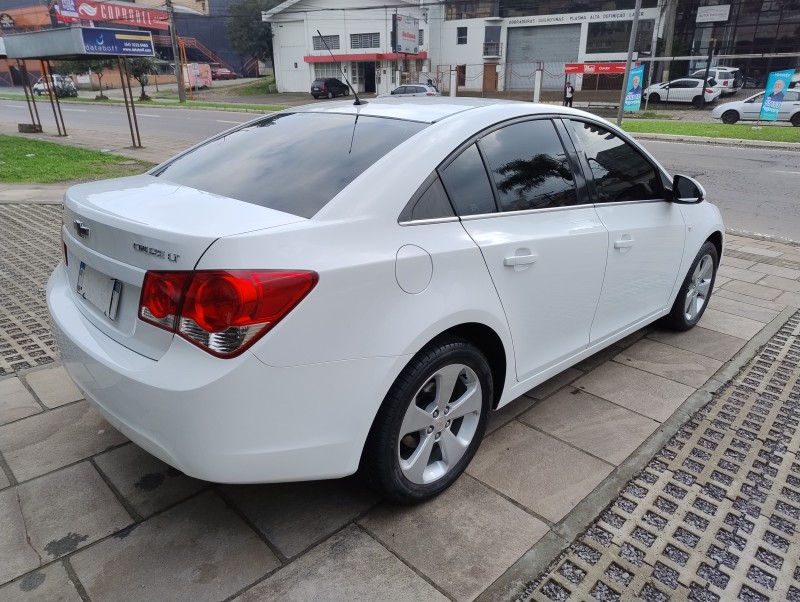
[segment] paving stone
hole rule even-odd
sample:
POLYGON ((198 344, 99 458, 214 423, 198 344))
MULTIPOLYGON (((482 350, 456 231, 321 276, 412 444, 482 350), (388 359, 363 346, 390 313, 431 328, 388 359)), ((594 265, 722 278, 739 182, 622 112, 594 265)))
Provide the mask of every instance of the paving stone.
POLYGON ((721 361, 645 338, 615 357, 615 361, 625 365, 658 375, 697 388, 702 387, 707 381, 722 365, 721 361))
POLYGON ((727 290, 724 288, 715 288, 714 295, 716 297, 722 297, 728 299, 736 300, 747 304, 774 310, 780 312, 787 306, 785 304, 781 303, 777 300, 773 301, 761 299, 727 290))
MULTIPOLYGON (((27 529, 15 487, 0 492, 0 560, 0 585, 40 566, 40 559, 38 554, 27 542, 27 529)), ((4 590, 0 589, 0 594, 4 590)))
MULTIPOLYGON (((780 295, 781 289, 769 287, 764 284, 754 284, 743 282, 738 280, 734 280, 722 286, 720 290, 726 290, 766 300, 774 300, 780 295)), ((768 277, 765 277, 763 281, 768 277)))
POLYGON ((779 257, 782 253, 779 251, 774 251, 767 248, 763 246, 758 245, 754 243, 750 242, 747 246, 740 247, 736 250, 743 253, 748 253, 756 255, 761 255, 767 257, 779 257))
POLYGON ((721 265, 718 270, 718 274, 731 279, 749 283, 755 283, 766 276, 765 274, 725 265, 721 265))
POLYGON ((665 378, 613 362, 609 362, 576 381, 574 386, 658 421, 663 422, 694 392, 694 388, 665 378))
POLYGON ((510 402, 498 410, 491 412, 488 417, 487 428, 486 434, 493 432, 518 416, 523 413, 536 403, 536 400, 526 395, 523 395, 510 402))
POLYGON ((714 289, 715 291, 720 287, 726 283, 731 281, 734 279, 717 274, 716 278, 715 279, 715 287, 714 289))
POLYGON ((772 275, 768 275, 762 281, 763 285, 784 291, 798 293, 800 293, 800 281, 772 275))
POLYGON ((133 521, 90 462, 83 462, 19 485, 17 491, 25 519, 30 544, 42 558, 44 563, 86 546, 110 534, 129 526, 133 521))
POLYGON ((259 602, 273 600, 284 602, 305 602, 315 600, 323 600, 333 602, 371 602, 382 600, 397 602, 416 602, 420 601, 445 602, 449 599, 440 593, 379 544, 355 526, 349 526, 302 557, 236 598, 234 602, 259 602))
POLYGON ((123 446, 95 457, 95 463, 122 496, 141 517, 148 517, 208 487, 209 483, 189 477, 133 444, 129 443, 123 446))
POLYGON ((567 385, 583 374, 583 372, 574 368, 569 368, 554 376, 526 393, 525 395, 537 400, 543 399, 554 393, 563 387, 567 385))
POLYGON ((587 454, 550 436, 513 421, 485 439, 467 471, 471 475, 548 520, 555 523, 562 518, 610 473, 613 466, 587 454))
POLYGON ((0 427, 0 451, 14 474, 19 481, 24 481, 90 456, 128 440, 107 423, 98 412, 90 407, 86 401, 73 404, 21 420, 13 424, 0 427))
POLYGON ((519 420, 613 464, 617 465, 625 459, 659 426, 658 422, 630 411, 620 406, 599 398, 580 390, 570 387, 560 391, 522 415, 519 420))
POLYGON ((751 261, 739 259, 723 255, 721 263, 722 266, 726 266, 743 269, 747 269, 754 265, 756 265, 756 261, 751 261))
POLYGON ((43 404, 49 408, 54 408, 83 399, 83 395, 77 388, 67 374, 62 365, 56 367, 43 369, 29 373, 24 378, 43 404))
POLYGON ((0 424, 5 424, 38 413, 42 412, 42 409, 31 394, 16 377, 11 377, 0 381, 0 424))
POLYGON ((764 327, 765 323, 739 316, 707 308, 700 320, 698 324, 707 329, 714 330, 721 333, 739 337, 748 340, 757 334, 764 327))
POLYGON ((281 565, 268 548, 245 523, 212 492, 207 492, 128 530, 124 531, 72 556, 70 560, 75 572, 92 600, 127 602, 133 600, 160 602, 190 600, 194 602, 223 600, 281 565))
POLYGON ((710 298, 709 308, 719 311, 755 320, 760 322, 767 323, 779 315, 779 310, 768 309, 715 295, 710 298))
POLYGON ((789 306, 797 308, 800 308, 800 294, 792 292, 783 292, 776 300, 776 302, 789 306))
POLYGON ((744 339, 716 332, 697 326, 688 331, 680 332, 656 330, 649 334, 648 338, 654 340, 724 362, 729 360, 747 343, 744 339))
POLYGON ((233 503, 255 528, 259 530, 285 557, 292 558, 338 530, 374 505, 379 499, 376 494, 360 486, 355 478, 322 481, 265 485, 227 486, 223 488, 224 495, 233 503))
MULTIPOLYGON (((493 582, 526 551, 548 531, 547 525, 538 520, 468 476, 463 476, 444 493, 426 504, 409 507, 385 504, 368 513, 359 523, 408 564, 426 576, 457 600, 472 600, 493 582)), ((504 429, 515 426, 520 429, 529 429, 513 422, 504 429)))
POLYGON ((57 562, 32 572, 0 588, 0 600, 7 602, 81 602, 81 598, 72 580, 61 562, 57 562))
POLYGON ((796 280, 800 279, 800 269, 796 269, 770 265, 771 264, 758 263, 752 266, 751 270, 760 273, 796 280))
POLYGON ((10 485, 10 482, 8 478, 5 474, 3 470, 0 469, 0 490, 4 489, 10 485))

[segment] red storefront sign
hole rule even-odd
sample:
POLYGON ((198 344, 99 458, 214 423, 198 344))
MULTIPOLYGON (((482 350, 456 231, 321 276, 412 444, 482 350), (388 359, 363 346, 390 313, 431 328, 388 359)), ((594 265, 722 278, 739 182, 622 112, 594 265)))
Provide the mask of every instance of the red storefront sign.
POLYGON ((139 7, 130 3, 118 4, 110 2, 98 2, 91 0, 61 0, 55 4, 57 20, 62 22, 91 21, 130 25, 163 30, 168 29, 168 13, 162 10, 139 7))
POLYGON ((626 63, 623 62, 619 63, 587 63, 573 64, 569 63, 565 65, 565 73, 570 74, 624 74, 626 65, 626 63))

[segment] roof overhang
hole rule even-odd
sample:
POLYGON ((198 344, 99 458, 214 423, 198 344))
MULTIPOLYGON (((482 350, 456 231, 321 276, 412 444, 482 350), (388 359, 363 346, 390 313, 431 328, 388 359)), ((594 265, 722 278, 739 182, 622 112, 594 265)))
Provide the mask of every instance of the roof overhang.
MULTIPOLYGON (((287 10, 302 0, 286 0, 286 1, 273 8, 268 11, 262 11, 262 21, 270 21, 275 16, 287 10)), ((411 7, 420 7, 421 5, 413 0, 399 0, 402 2, 407 4, 411 7)), ((379 9, 385 7, 376 5, 374 8, 379 9)), ((331 10, 342 10, 339 8, 331 7, 331 10)), ((315 12, 319 11, 320 7, 315 7, 315 12)))
POLYGON ((154 51, 152 35, 149 31, 98 28, 68 27, 8 35, 4 36, 7 57, 18 59, 76 59, 103 56, 154 56, 154 51))

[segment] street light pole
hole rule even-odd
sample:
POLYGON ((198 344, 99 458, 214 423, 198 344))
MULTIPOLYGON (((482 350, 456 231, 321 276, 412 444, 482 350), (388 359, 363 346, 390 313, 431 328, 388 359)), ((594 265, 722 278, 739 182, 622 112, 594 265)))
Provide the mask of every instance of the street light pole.
POLYGON ((183 79, 183 71, 181 58, 178 47, 178 42, 174 19, 174 8, 172 0, 165 0, 167 10, 169 17, 169 24, 171 41, 175 66, 175 73, 177 78, 179 99, 180 103, 185 103, 186 101, 183 79))
POLYGON ((622 84, 616 124, 619 126, 621 125, 625 99, 627 88, 627 84, 630 74, 633 53, 635 44, 642 1, 636 0, 633 20, 627 55, 625 72, 622 84))

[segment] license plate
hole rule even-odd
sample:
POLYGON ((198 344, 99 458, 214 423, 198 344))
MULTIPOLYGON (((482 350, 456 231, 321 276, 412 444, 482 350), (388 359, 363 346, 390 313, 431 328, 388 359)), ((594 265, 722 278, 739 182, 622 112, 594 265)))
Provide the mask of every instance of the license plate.
POLYGON ((77 284, 77 293, 101 311, 112 320, 116 317, 122 287, 122 283, 118 280, 110 278, 82 262, 81 261, 77 284))

